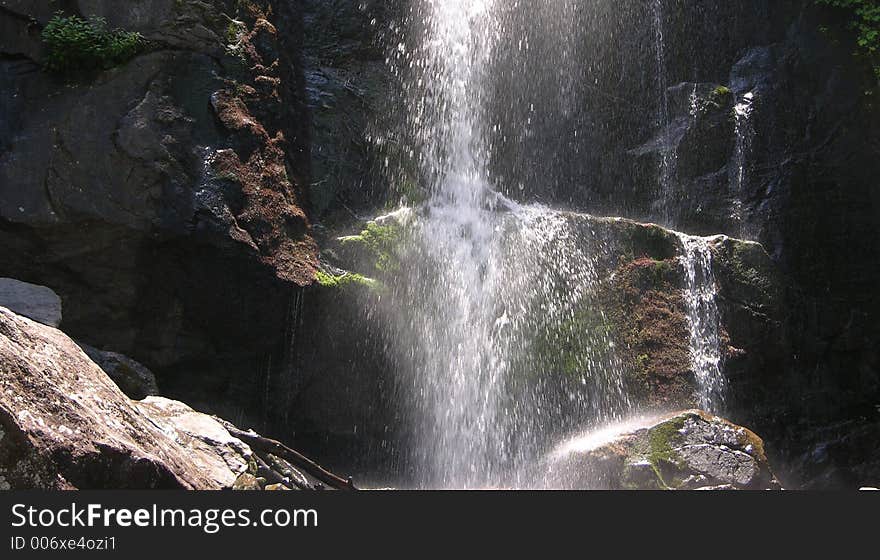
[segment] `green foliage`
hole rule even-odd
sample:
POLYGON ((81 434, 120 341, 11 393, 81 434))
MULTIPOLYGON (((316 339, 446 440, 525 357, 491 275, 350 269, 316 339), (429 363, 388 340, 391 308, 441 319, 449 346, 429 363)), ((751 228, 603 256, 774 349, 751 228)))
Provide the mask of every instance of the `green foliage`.
POLYGON ((227 45, 233 45, 237 43, 239 39, 241 32, 241 28, 238 22, 231 20, 228 24, 226 30, 226 41, 227 45))
POLYGON ((42 39, 46 50, 44 60, 45 67, 50 71, 67 74, 108 69, 126 62, 142 51, 146 44, 140 33, 108 28, 106 20, 96 17, 86 19, 76 16, 65 16, 59 11, 47 24, 42 33, 42 39))
POLYGON ((856 40, 859 53, 867 57, 872 63, 876 77, 880 78, 880 38, 880 0, 815 0, 817 4, 831 6, 849 12, 849 27, 856 32, 856 40))

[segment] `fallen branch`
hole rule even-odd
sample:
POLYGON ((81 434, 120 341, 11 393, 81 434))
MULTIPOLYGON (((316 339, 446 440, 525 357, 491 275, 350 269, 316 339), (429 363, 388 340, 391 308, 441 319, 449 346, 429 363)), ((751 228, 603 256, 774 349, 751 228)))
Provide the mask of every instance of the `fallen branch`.
POLYGON ((282 474, 286 479, 286 483, 287 487, 294 486, 301 490, 313 490, 305 476, 294 468, 290 463, 272 454, 267 454, 267 463, 271 464, 274 470, 282 474))
POLYGON ((289 487, 290 481, 285 477, 267 464, 256 452, 253 457, 257 464, 257 476, 266 479, 267 484, 281 484, 289 487))
POLYGON ((283 459, 329 487, 339 490, 357 490, 351 478, 344 479, 328 471, 316 463, 294 450, 275 440, 263 437, 251 432, 246 432, 227 424, 226 428, 232 436, 237 438, 248 445, 255 451, 271 454, 283 459))

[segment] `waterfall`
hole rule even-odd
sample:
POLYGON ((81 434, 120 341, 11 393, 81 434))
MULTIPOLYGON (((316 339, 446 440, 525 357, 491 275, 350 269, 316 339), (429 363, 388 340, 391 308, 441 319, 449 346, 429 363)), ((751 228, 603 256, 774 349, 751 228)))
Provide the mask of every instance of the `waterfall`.
POLYGON ((590 236, 589 227, 575 228, 573 217, 538 206, 522 206, 503 197, 496 190, 490 170, 491 146, 488 117, 493 50, 505 30, 502 7, 491 0, 424 0, 413 6, 410 25, 417 36, 414 46, 402 43, 396 48, 405 67, 409 126, 419 152, 420 172, 428 197, 408 229, 407 247, 390 304, 398 350, 401 401, 407 402, 410 453, 408 470, 416 487, 445 488, 511 487, 541 486, 530 468, 546 452, 554 437, 574 428, 619 418, 630 406, 604 317, 594 302, 596 285, 595 254, 602 251, 602 242, 590 236))
POLYGON ((711 238, 694 237, 681 234, 680 238, 685 252, 682 258, 686 274, 685 300, 690 330, 690 350, 692 366, 696 378, 699 404, 702 409, 718 413, 724 404, 726 381, 722 373, 721 344, 719 332, 719 318, 716 300, 717 296, 715 277, 713 272, 711 238))
POLYGON ((483 98, 486 94, 485 71, 491 52, 494 33, 491 0, 428 1, 421 4, 424 41, 413 59, 425 76, 416 78, 416 101, 411 110, 415 135, 423 146, 422 169, 430 195, 426 213, 419 223, 415 247, 417 265, 411 273, 413 315, 404 320, 415 335, 412 353, 415 391, 417 468, 421 473, 421 485, 471 487, 486 483, 486 473, 492 469, 490 447, 500 442, 495 416, 499 405, 496 387, 505 364, 491 348, 497 318, 492 297, 495 265, 492 261, 497 241, 492 216, 494 202, 489 184, 483 98))

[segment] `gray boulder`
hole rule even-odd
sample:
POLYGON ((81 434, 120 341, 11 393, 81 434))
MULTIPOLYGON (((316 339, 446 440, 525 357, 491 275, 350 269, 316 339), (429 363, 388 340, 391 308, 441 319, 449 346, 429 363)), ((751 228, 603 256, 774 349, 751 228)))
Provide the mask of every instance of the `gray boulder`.
POLYGON ((234 439, 216 420, 193 411, 183 404, 152 398, 138 404, 126 397, 104 372, 70 339, 58 330, 39 324, 0 307, 0 487, 7 489, 54 489, 143 488, 219 489, 231 487, 237 477, 247 470, 250 451, 247 445, 234 439))
POLYGON ((193 462, 200 470, 216 487, 231 488, 239 477, 248 471, 252 454, 250 447, 230 434, 218 420, 205 414, 195 411, 186 404, 161 397, 151 396, 142 401, 135 403, 138 409, 149 418, 168 437, 186 449, 193 462))
POLYGON ((62 303, 60 298, 54 291, 47 287, 24 282, 10 278, 0 278, 0 305, 28 318, 52 327, 58 327, 62 319, 62 303))

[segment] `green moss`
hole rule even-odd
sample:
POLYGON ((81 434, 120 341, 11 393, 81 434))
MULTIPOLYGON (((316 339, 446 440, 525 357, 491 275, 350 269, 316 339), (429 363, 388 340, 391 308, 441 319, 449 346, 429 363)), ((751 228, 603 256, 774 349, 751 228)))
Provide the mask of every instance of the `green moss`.
POLYGON ((381 225, 375 222, 369 222, 359 235, 340 238, 339 240, 342 245, 355 245, 362 246, 368 253, 373 262, 375 270, 381 273, 393 273, 399 269, 399 261, 397 257, 397 251, 401 234, 401 226, 397 224, 381 225))
POLYGON ((670 260, 665 260, 661 261, 655 261, 652 270, 654 278, 653 278, 657 286, 663 286, 675 271, 675 267, 673 265, 674 261, 670 260))
POLYGON ((657 426, 649 431, 649 449, 647 457, 659 481, 664 488, 670 489, 678 486, 678 481, 672 480, 668 483, 662 472, 670 467, 678 469, 678 457, 673 445, 685 423, 687 417, 679 416, 657 426))
POLYGON ((333 275, 319 270, 316 274, 316 280, 318 284, 325 288, 340 289, 352 286, 363 286, 371 289, 379 287, 379 283, 375 280, 371 279, 359 274, 349 273, 338 275, 333 275))
POLYGON ((747 287, 755 302, 764 305, 772 305, 774 298, 774 282, 773 271, 769 269, 769 260, 763 250, 759 245, 742 242, 735 242, 729 252, 722 259, 722 265, 728 267, 730 275, 737 284, 747 287))
POLYGON ((658 226, 622 222, 620 233, 618 251, 624 258, 619 262, 624 262, 642 257, 646 257, 656 260, 666 260, 677 256, 677 250, 676 239, 672 233, 658 226))
POLYGON ((587 364, 591 362, 602 361, 602 357, 595 354, 609 351, 607 341, 611 340, 612 326, 600 307, 589 301, 585 301, 566 319, 545 325, 537 330, 531 344, 530 356, 537 358, 538 363, 547 364, 550 371, 556 371, 569 378, 578 378, 588 372, 587 364))
POLYGON ((48 22, 41 35, 45 49, 44 64, 48 71, 69 75, 107 69, 123 64, 144 50, 147 44, 140 33, 108 28, 106 20, 94 16, 88 19, 75 16, 64 16, 62 12, 57 12, 48 22))
POLYGON ((233 45, 237 43, 242 30, 239 23, 233 20, 230 20, 227 26, 226 31, 226 39, 227 45, 233 45))
POLYGON ((732 92, 729 87, 723 85, 719 85, 712 91, 712 96, 717 98, 721 98, 729 96, 732 92))

